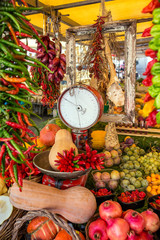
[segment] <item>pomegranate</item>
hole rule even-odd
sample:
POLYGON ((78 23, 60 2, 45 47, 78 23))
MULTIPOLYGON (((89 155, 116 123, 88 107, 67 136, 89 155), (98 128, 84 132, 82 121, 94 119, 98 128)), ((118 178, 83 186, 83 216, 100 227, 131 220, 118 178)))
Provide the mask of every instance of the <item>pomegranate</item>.
POLYGON ((107 230, 107 225, 105 221, 100 218, 92 222, 89 226, 89 236, 91 240, 106 240, 108 239, 107 230))
POLYGON ((128 234, 130 227, 129 229, 129 225, 127 221, 121 218, 111 218, 107 220, 107 230, 108 236, 110 240, 126 240, 127 238, 127 232, 128 234))
POLYGON ((127 240, 138 240, 138 237, 132 229, 128 234, 127 232, 128 238, 127 236, 127 240))
POLYGON ((154 240, 154 236, 149 232, 144 231, 139 235, 138 236, 137 240, 154 240))
POLYGON ((121 217, 122 213, 122 209, 121 205, 117 202, 110 200, 108 200, 100 204, 99 209, 99 213, 101 218, 106 221, 110 218, 112 218, 121 217))
POLYGON ((144 227, 146 231, 151 231, 153 233, 157 231, 159 229, 160 225, 160 220, 157 214, 152 211, 154 210, 150 209, 147 209, 147 210, 141 213, 141 214, 144 218, 145 222, 145 227, 144 227))
POLYGON ((129 224, 131 229, 135 231, 136 234, 140 234, 144 229, 145 223, 143 216, 139 213, 135 211, 130 211, 126 213, 124 217, 124 218, 129 224))
POLYGON ((122 213, 122 218, 124 218, 127 213, 131 211, 132 212, 135 210, 129 209, 123 212, 122 213))

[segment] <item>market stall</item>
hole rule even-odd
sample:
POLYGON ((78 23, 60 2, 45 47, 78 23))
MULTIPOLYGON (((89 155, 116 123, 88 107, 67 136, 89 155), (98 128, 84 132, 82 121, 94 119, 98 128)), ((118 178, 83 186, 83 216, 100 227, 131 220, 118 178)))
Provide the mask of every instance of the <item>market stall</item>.
POLYGON ((119 1, 115 0, 110 11, 104 0, 99 1, 100 5, 96 6, 100 15, 95 16, 94 23, 89 21, 85 24, 79 24, 63 15, 61 9, 84 6, 90 4, 97 4, 97 1, 82 1, 51 7, 52 3, 43 2, 28 0, 1 0, 0 5, 0 152, 0 240, 28 239, 51 240, 147 240, 160 240, 160 164, 159 131, 160 117, 159 113, 160 91, 159 77, 160 73, 159 57, 160 17, 160 4, 159 0, 140 1, 141 11, 137 18, 132 17, 115 19, 114 14, 114 7, 119 1), (136 55, 139 50, 137 29, 138 23, 151 21, 151 26, 143 29, 142 38, 146 39, 142 44, 143 55, 150 58, 143 73, 144 78, 137 85, 136 72, 136 55), (43 27, 39 29, 39 23, 35 23, 33 18, 34 14, 43 16, 43 27), (63 20, 72 22, 71 26, 66 28, 66 34, 62 35, 63 20), (42 119, 45 109, 49 109, 52 115, 46 122, 42 119), (35 105, 34 99, 41 105, 41 111, 34 110, 35 105), (123 73, 121 78, 116 65, 117 61, 123 73), (30 45, 28 39, 36 40, 34 47, 30 45), (144 20, 139 18, 143 13, 148 17, 144 20), (54 117, 53 109, 56 105, 57 111, 54 117), (39 123, 34 121, 35 117, 40 119, 39 123), (121 57, 123 61, 122 67, 120 64, 121 57), (122 34, 123 42, 119 38, 122 34))

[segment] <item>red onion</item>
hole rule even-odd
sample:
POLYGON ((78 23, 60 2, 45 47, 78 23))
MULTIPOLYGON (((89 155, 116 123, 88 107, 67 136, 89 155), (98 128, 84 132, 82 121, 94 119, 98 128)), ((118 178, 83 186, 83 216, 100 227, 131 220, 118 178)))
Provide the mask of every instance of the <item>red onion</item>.
POLYGON ((138 236, 137 240, 154 240, 154 237, 151 233, 144 231, 139 235, 138 236))
POLYGON ((61 61, 62 59, 66 64, 66 58, 65 54, 61 54, 60 57, 61 61))
POLYGON ((127 240, 138 240, 138 237, 132 229, 128 234, 127 232, 128 238, 127 236, 127 240))
POLYGON ((108 239, 107 230, 107 225, 105 221, 99 218, 99 219, 96 220, 90 223, 88 231, 90 239, 93 240, 106 240, 108 239))
POLYGON ((107 220, 107 233, 110 240, 126 240, 127 238, 127 232, 128 234, 130 227, 129 229, 129 225, 127 221, 121 218, 111 218, 107 220))
POLYGON ((157 214, 152 211, 154 210, 150 209, 147 209, 147 210, 141 213, 144 218, 145 222, 145 230, 147 231, 151 231, 153 233, 157 231, 159 229, 160 225, 160 220, 157 214))
POLYGON ((124 217, 124 218, 129 224, 131 229, 135 231, 136 234, 140 234, 144 229, 145 223, 143 216, 139 213, 135 211, 130 211, 129 212, 128 211, 124 217))
POLYGON ((99 211, 100 217, 106 221, 111 217, 112 218, 121 217, 122 213, 122 209, 121 205, 117 202, 111 200, 107 200, 109 201, 106 201, 100 204, 99 209, 99 211))

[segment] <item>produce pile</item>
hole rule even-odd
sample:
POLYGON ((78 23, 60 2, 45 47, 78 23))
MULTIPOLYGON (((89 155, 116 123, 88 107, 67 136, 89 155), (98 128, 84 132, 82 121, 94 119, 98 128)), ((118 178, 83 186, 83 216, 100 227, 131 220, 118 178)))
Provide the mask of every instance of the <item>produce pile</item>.
POLYGON ((41 66, 38 67, 34 66, 31 69, 32 80, 39 84, 38 85, 42 87, 42 91, 43 95, 41 100, 44 106, 45 105, 49 105, 49 107, 53 107, 55 102, 58 98, 60 94, 60 83, 63 79, 64 75, 66 71, 66 57, 65 55, 61 53, 62 49, 61 44, 57 39, 54 39, 50 40, 49 36, 41 36, 40 38, 42 42, 38 42, 37 48, 38 54, 37 52, 37 57, 41 63, 45 64, 52 72, 50 72, 45 68, 41 66), (43 48, 45 44, 46 48, 43 48), (42 44, 43 41, 43 46, 42 44))
POLYGON ((147 192, 153 195, 155 195, 160 194, 160 174, 156 174, 152 173, 149 177, 148 175, 147 178, 146 178, 149 184, 149 185, 146 190, 147 190, 147 192))
POLYGON ((152 20, 153 25, 149 28, 145 29, 142 35, 144 37, 148 36, 152 36, 153 38, 149 43, 149 47, 150 48, 145 51, 145 55, 150 57, 153 59, 147 64, 146 71, 142 74, 147 77, 144 79, 142 83, 149 88, 144 100, 147 109, 147 105, 150 106, 149 111, 147 110, 147 115, 146 117, 147 125, 153 127, 160 123, 160 113, 158 110, 160 107, 160 46, 159 42, 160 32, 160 2, 157 0, 152 0, 142 11, 142 13, 149 13, 153 14, 153 22, 152 20))
POLYGON ((122 213, 122 208, 120 204, 114 201, 109 200, 102 203, 99 207, 99 217, 94 220, 89 222, 88 227, 88 235, 91 240, 97 240, 95 239, 105 240, 109 239, 110 240, 118 240, 116 239, 125 240, 153 240, 154 238, 153 234, 159 229, 160 221, 158 215, 149 209, 140 213, 131 209, 130 209, 122 213))
POLYGON ((40 10, 36 8, 28 7, 24 0, 21 2, 25 4, 25 6, 16 6, 15 1, 6 0, 0 2, 0 58, 0 134, 1 147, 0 154, 0 170, 2 175, 6 177, 8 186, 13 182, 17 182, 18 186, 22 189, 22 180, 25 176, 39 173, 32 164, 32 160, 38 149, 36 141, 37 137, 33 131, 29 129, 29 125, 38 129, 30 117, 33 113, 32 111, 31 94, 34 94, 37 89, 38 85, 33 82, 28 71, 27 67, 33 65, 37 67, 43 66, 46 69, 51 72, 45 65, 36 59, 27 56, 27 51, 39 53, 39 51, 35 50, 24 44, 21 40, 25 38, 34 38, 41 43, 46 51, 48 50, 39 37, 37 32, 31 24, 28 18, 24 16, 24 12, 30 10, 40 10))

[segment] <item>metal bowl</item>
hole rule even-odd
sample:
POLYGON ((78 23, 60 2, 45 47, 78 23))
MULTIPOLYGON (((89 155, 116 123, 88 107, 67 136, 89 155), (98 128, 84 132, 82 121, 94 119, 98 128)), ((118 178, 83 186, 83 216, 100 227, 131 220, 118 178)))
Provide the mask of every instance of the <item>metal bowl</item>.
POLYGON ((90 172, 91 169, 87 169, 83 171, 75 171, 71 173, 72 172, 64 172, 54 171, 51 167, 49 163, 49 154, 50 150, 46 150, 36 155, 33 160, 34 165, 44 174, 54 177, 54 178, 63 180, 66 179, 74 179, 78 178, 83 175, 90 172))

